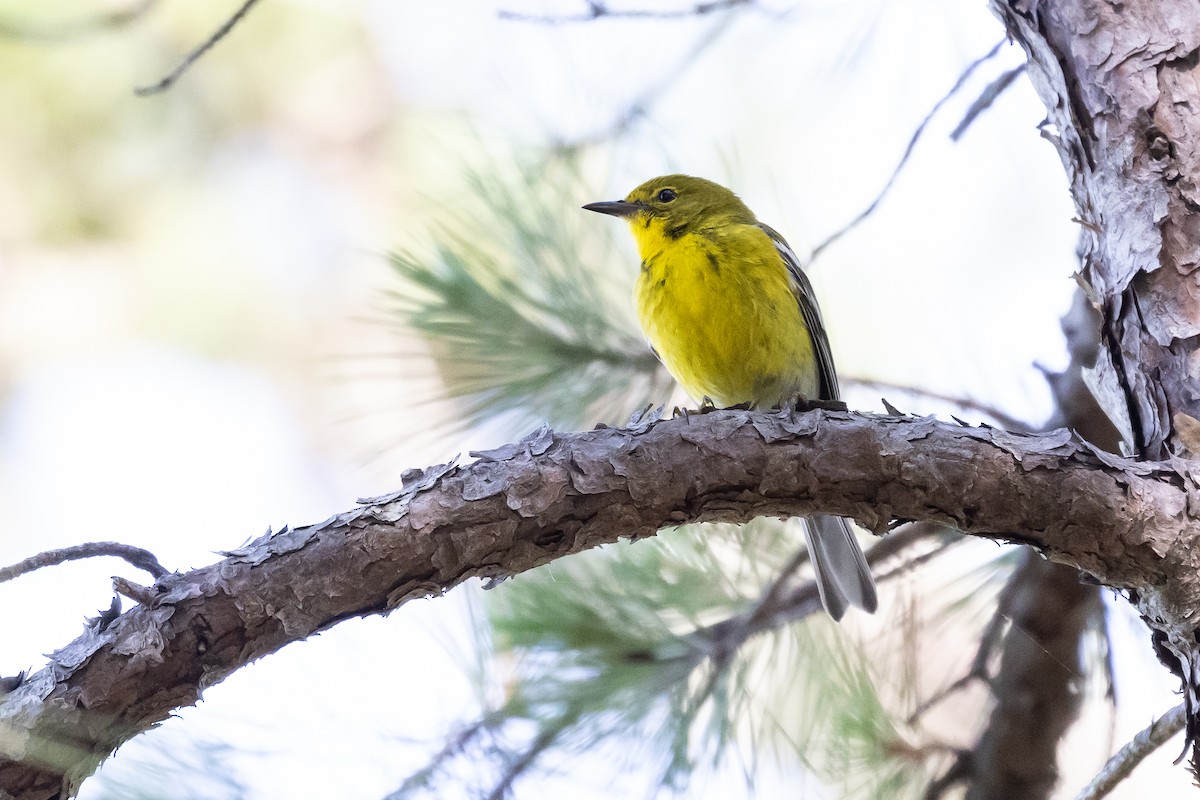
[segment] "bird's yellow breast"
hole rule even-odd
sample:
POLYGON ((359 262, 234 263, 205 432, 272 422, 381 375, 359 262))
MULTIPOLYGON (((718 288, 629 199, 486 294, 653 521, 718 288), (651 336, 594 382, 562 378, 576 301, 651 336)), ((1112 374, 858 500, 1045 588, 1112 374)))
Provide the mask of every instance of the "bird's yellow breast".
POLYGON ((630 222, 643 263, 635 288, 635 302, 642 329, 670 372, 694 399, 709 398, 720 407, 749 402, 759 406, 771 406, 801 394, 813 399, 819 395, 819 375, 812 344, 782 258, 767 234, 756 225, 735 224, 688 232, 670 231, 660 219, 637 219, 630 222))

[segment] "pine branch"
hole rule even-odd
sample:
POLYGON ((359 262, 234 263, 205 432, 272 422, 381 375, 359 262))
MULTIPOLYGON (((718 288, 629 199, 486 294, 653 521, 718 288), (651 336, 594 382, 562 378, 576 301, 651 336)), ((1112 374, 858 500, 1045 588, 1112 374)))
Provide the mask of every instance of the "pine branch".
POLYGON ((794 516, 822 512, 853 516, 869 529, 882 532, 897 518, 951 523, 963 531, 994 539, 1024 541, 1086 568, 1114 587, 1171 586, 1167 599, 1192 607, 1200 548, 1177 536, 1189 509, 1199 508, 1191 479, 1166 464, 1145 464, 1096 453, 1063 431, 1030 437, 921 419, 899 419, 843 412, 753 412, 733 410, 666 420, 634 428, 555 434, 545 429, 465 466, 444 465, 408 474, 404 490, 311 526, 265 535, 213 565, 160 579, 158 604, 133 608, 101 630, 90 630, 51 657, 51 663, 0 700, 0 723, 8 733, 0 769, 0 788, 21 799, 69 792, 121 743, 198 699, 201 691, 245 664, 351 617, 389 612, 409 599, 439 594, 472 577, 508 576, 603 543, 650 536, 664 526, 696 521, 744 522, 757 516, 794 516))
MULTIPOLYGON (((499 708, 486 712, 471 730, 483 725, 554 731, 558 748, 570 752, 593 751, 608 744, 637 753, 636 771, 677 789, 698 771, 731 755, 743 734, 792 740, 788 723, 747 711, 748 706, 761 704, 762 695, 741 677, 768 664, 787 671, 793 682, 830 684, 817 693, 825 701, 804 714, 804 735, 826 730, 838 746, 862 749, 894 738, 890 732, 871 740, 878 727, 846 726, 840 717, 863 721, 863 704, 880 709, 869 676, 861 672, 857 655, 841 654, 855 666, 839 677, 827 675, 829 654, 847 645, 838 635, 828 642, 807 642, 793 656, 777 651, 784 628, 822 610, 815 581, 795 579, 796 569, 808 559, 796 527, 761 518, 748 525, 683 526, 644 546, 586 554, 548 575, 530 576, 492 597, 493 636, 504 661, 517 663, 517 678, 506 681, 513 695, 499 708), (852 712, 830 699, 850 692, 854 700, 852 712), (746 584, 762 585, 772 574, 755 602, 746 584), (765 633, 778 636, 751 641, 765 633)), ((941 526, 919 523, 901 526, 867 549, 867 561, 876 569, 944 530, 941 526)), ((447 746, 461 764, 485 773, 488 763, 501 770, 525 751, 499 732, 492 747, 478 741, 470 750, 447 746)), ((440 755, 404 784, 426 786, 435 772, 456 785, 459 772, 440 755)), ((880 584, 907 571, 902 567, 878 575, 880 584)))
POLYGON ((546 420, 555 426, 575 427, 602 421, 614 425, 627 419, 628 410, 668 396, 673 382, 640 336, 627 310, 632 273, 613 268, 616 263, 631 271, 635 263, 620 257, 606 228, 601 234, 582 213, 564 216, 563 210, 578 207, 580 175, 572 158, 550 158, 523 164, 507 174, 469 175, 470 195, 442 209, 447 220, 436 231, 436 244, 417 253, 397 252, 391 262, 399 284, 390 294, 390 309, 409 337, 415 331, 429 344, 446 397, 455 400, 452 420, 438 427, 478 424, 506 413, 523 432, 546 420))

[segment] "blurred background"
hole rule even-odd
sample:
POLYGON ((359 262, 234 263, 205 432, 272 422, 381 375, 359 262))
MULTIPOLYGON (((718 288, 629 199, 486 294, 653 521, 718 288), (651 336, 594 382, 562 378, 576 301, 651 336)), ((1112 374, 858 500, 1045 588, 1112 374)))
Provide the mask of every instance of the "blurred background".
MULTIPOLYGON (((984 4, 948 0, 769 0, 696 15, 690 2, 631 1, 610 8, 652 15, 589 17, 590 5, 569 0, 465 0, 455 3, 295 0, 262 3, 165 93, 139 98, 133 89, 158 80, 237 9, 236 3, 0 1, 0 564, 81 541, 114 540, 149 548, 172 570, 200 566, 268 528, 314 522, 400 485, 400 471, 506 442, 545 422, 564 428, 623 422, 643 402, 683 401, 645 356, 627 298, 638 259, 624 231, 578 206, 620 196, 649 176, 682 170, 730 185, 802 254, 830 237, 876 199, 921 123, 969 65, 1004 38, 984 4), (496 338, 508 300, 521 305, 526 338, 496 338), (583 369, 568 365, 560 340, 586 343, 583 369)), ((811 268, 851 407, 879 411, 881 394, 905 411, 995 419, 934 396, 972 399, 1036 427, 1051 414, 1051 396, 1035 363, 1061 369, 1068 360, 1058 322, 1072 301, 1077 226, 1056 151, 1037 134, 1043 107, 1022 76, 954 142, 949 135, 987 85, 1024 58, 1004 44, 934 116, 888 195, 868 219, 822 252, 811 268), (918 387, 919 393, 870 387, 854 380, 918 387)), ((406 606, 386 619, 353 620, 241 671, 206 693, 203 702, 124 747, 84 789, 84 798, 385 797, 421 770, 462 726, 518 695, 512 685, 556 664, 529 661, 528 598, 506 586, 485 596, 474 586, 406 606)), ((972 542, 889 587, 880 616, 835 628, 822 619, 751 657, 739 691, 786 684, 808 653, 836 653, 863 682, 893 699, 954 680, 969 660, 1007 551, 972 542), (947 621, 891 663, 863 657, 923 616, 947 621), (941 593, 934 612, 913 609, 941 593)), ((801 749, 786 725, 717 735, 728 746, 679 770, 640 761, 614 775, 609 747, 629 752, 638 724, 585 734, 514 783, 517 796, 789 796, 840 797, 878 791, 856 771, 801 749)), ((676 534, 626 565, 620 552, 513 581, 532 595, 592 580, 601 588, 665 573, 660 557, 725 577, 706 613, 755 595, 793 539, 777 526, 755 531, 676 534)), ((111 599, 110 575, 144 578, 119 561, 96 560, 47 569, 0 586, 0 675, 36 667, 111 599)), ((1121 705, 1092 704, 1100 724, 1071 750, 1063 796, 1071 796, 1119 743, 1175 702, 1136 622, 1111 602, 1121 705)), ((477 796, 504 778, 466 761, 415 781, 436 797, 477 796)), ((1124 796, 1184 784, 1170 752, 1158 754, 1124 796)), ((932 722, 931 748, 968 744, 980 723, 981 693, 971 722, 932 722)), ((530 701, 527 728, 497 732, 494 749, 540 730, 530 701)), ((915 790, 898 777, 887 797, 915 790)))

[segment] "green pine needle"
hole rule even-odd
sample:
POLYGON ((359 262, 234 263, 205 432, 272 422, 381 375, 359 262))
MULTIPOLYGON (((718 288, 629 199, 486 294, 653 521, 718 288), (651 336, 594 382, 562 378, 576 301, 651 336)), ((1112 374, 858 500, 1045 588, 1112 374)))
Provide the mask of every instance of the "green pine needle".
POLYGON ((504 783, 540 769, 551 754, 611 752, 622 761, 615 774, 657 774, 660 786, 680 791, 707 772, 740 763, 751 786, 764 756, 772 754, 774 763, 796 765, 797 754, 808 770, 838 781, 869 775, 914 785, 909 767, 891 757, 887 744, 897 739, 863 656, 845 640, 845 630, 820 621, 754 637, 728 659, 714 660, 712 643, 701 633, 714 623, 746 611, 798 545, 799 531, 771 519, 740 526, 710 525, 679 528, 637 545, 601 548, 517 577, 490 593, 491 644, 508 677, 500 679, 505 695, 487 720, 476 747, 459 749, 477 768, 485 760, 504 783), (753 561, 742 555, 757 550, 753 561))
POLYGON ((543 423, 571 428, 598 422, 623 423, 637 407, 667 399, 672 382, 637 332, 630 313, 632 270, 629 255, 617 252, 607 227, 598 225, 578 207, 588 199, 584 183, 570 162, 550 160, 507 177, 473 175, 471 199, 444 211, 444 219, 432 233, 436 243, 421 254, 398 251, 390 259, 401 286, 389 294, 398 322, 425 338, 448 396, 457 401, 461 423, 478 424, 502 415, 514 415, 520 428, 543 423))

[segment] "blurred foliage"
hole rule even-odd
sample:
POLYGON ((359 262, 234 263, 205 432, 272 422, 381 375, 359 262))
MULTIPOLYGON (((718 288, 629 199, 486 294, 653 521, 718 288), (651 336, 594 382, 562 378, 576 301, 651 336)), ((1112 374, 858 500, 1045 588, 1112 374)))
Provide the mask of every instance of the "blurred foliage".
POLYGON ((234 764, 247 754, 229 744, 197 735, 194 731, 174 724, 168 729, 160 730, 152 739, 138 738, 122 749, 120 757, 110 759, 102 770, 86 783, 81 796, 86 800, 242 800, 249 795, 234 764))
POLYGON ((747 610, 799 543, 798 526, 760 519, 746 525, 693 525, 666 531, 636 546, 614 545, 549 565, 510 581, 488 596, 495 674, 481 677, 502 695, 494 709, 460 731, 439 758, 409 780, 396 797, 434 795, 467 774, 492 780, 479 794, 492 797, 536 770, 535 760, 552 747, 613 758, 612 790, 641 776, 656 776, 661 789, 676 793, 723 766, 737 763, 751 786, 764 754, 773 753, 776 766, 799 757, 810 770, 839 783, 844 779, 862 784, 843 796, 879 797, 885 784, 891 797, 917 796, 929 776, 921 761, 894 758, 898 736, 876 694, 871 670, 845 630, 822 618, 753 638, 727 661, 718 657, 708 627, 747 610))
MULTIPOLYGON (((85 240, 117 239, 137 229, 159 204, 181 202, 171 194, 210 168, 210 160, 232 135, 245 135, 253 124, 269 125, 298 117, 297 86, 320 91, 320 78, 342 59, 364 62, 363 33, 353 18, 312 5, 301 13, 263 3, 249 20, 220 45, 220 58, 203 59, 167 94, 150 98, 135 97, 133 87, 156 81, 225 20, 231 8, 216 5, 123 0, 99 5, 88 0, 62 0, 47 4, 0 0, 0 73, 9 78, 0 82, 0 142, 0 235, 58 245, 85 240)), ((329 103, 333 119, 353 115, 341 104, 329 103)))
MULTIPOLYGON (((532 768, 532 759, 550 746, 573 752, 614 751, 614 775, 657 775, 662 787, 683 790, 697 771, 716 768, 729 749, 743 742, 793 735, 773 716, 758 716, 758 730, 748 730, 749 712, 766 686, 751 687, 751 676, 796 667, 800 676, 813 671, 795 660, 777 661, 781 651, 766 644, 745 647, 729 663, 716 663, 704 627, 749 609, 757 595, 757 584, 772 575, 797 545, 797 528, 763 520, 746 525, 693 525, 664 532, 636 546, 604 547, 516 578, 490 595, 491 643, 496 653, 503 696, 495 710, 468 728, 457 755, 510 783, 532 768), (759 557, 753 567, 748 559, 737 558, 752 542, 759 557)), ((437 789, 437 779, 457 781, 462 771, 447 762, 413 777, 406 789, 437 789)), ((792 649, 792 656, 825 658, 824 648, 792 649)), ((838 706, 838 696, 825 692, 829 705, 838 706)), ((869 682, 864 672, 845 673, 869 682)))
POLYGON ((623 423, 637 407, 665 399, 672 381, 637 332, 628 310, 633 270, 613 271, 630 260, 614 248, 609 229, 579 209, 583 182, 573 159, 548 157, 501 174, 471 174, 469 196, 453 207, 444 208, 425 251, 393 254, 392 265, 402 285, 390 294, 396 318, 425 337, 447 396, 457 402, 445 425, 476 425, 505 414, 516 429, 527 429, 541 423, 570 427, 598 422, 623 423))

